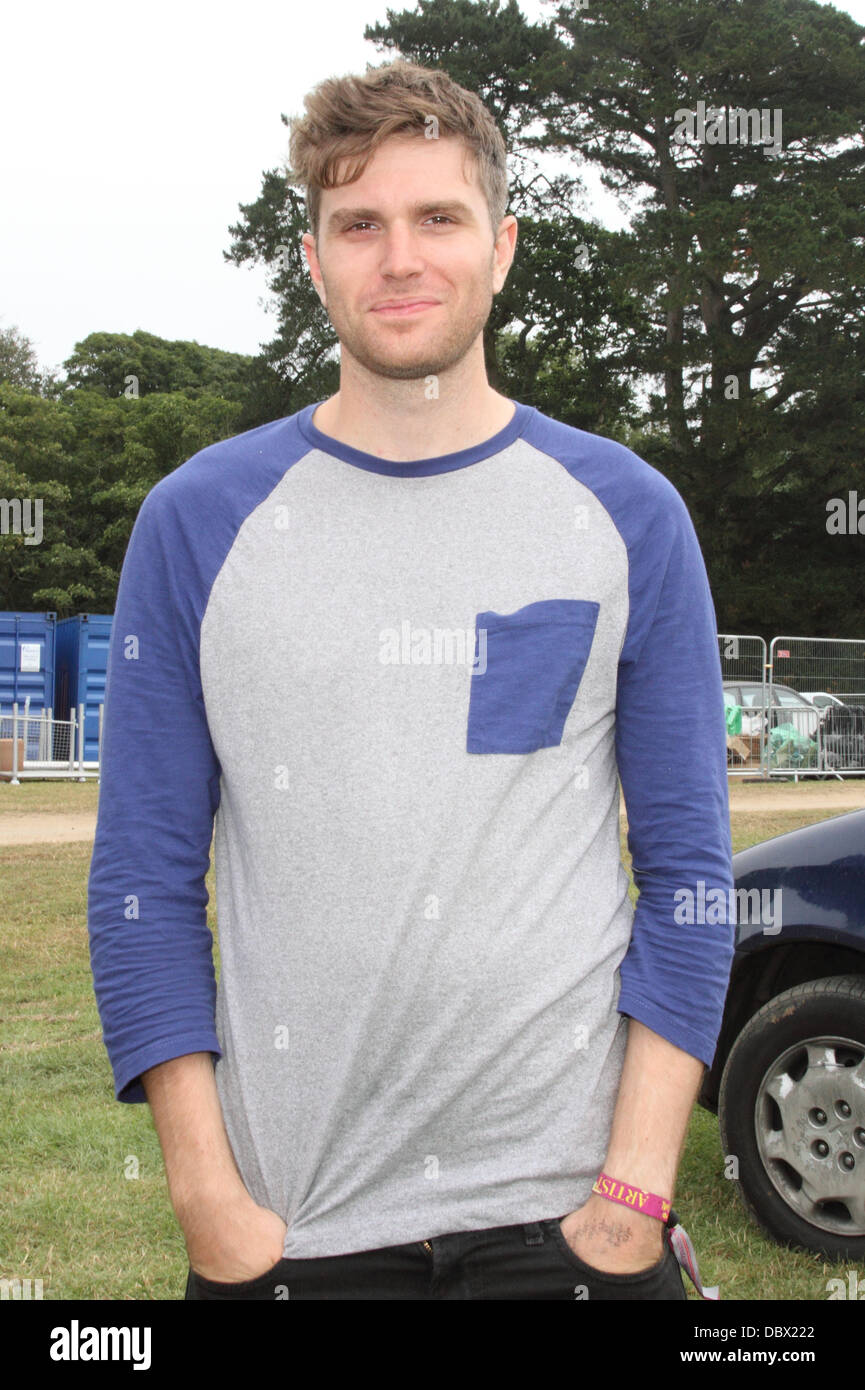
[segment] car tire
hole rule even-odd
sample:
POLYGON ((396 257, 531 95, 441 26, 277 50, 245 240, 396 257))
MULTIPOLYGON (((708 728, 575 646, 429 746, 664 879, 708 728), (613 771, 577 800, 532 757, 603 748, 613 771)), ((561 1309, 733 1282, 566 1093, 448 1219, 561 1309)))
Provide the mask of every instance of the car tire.
POLYGON ((746 1024, 728 1055, 720 1086, 718 1111, 724 1156, 738 1159, 736 1183, 746 1212, 778 1243, 820 1254, 831 1260, 861 1260, 865 1255, 865 976, 847 975, 814 980, 788 989, 764 1005, 746 1024))

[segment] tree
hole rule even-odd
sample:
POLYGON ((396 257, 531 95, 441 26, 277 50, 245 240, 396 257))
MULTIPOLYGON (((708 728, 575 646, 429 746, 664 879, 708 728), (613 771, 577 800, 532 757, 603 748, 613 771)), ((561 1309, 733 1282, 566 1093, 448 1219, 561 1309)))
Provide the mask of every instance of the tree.
POLYGON ((93 333, 75 345, 74 351, 64 364, 67 374, 67 385, 72 388, 85 387, 116 397, 125 395, 131 398, 155 393, 178 392, 191 395, 207 392, 227 400, 242 401, 246 393, 245 383, 251 359, 247 356, 201 345, 195 342, 165 340, 139 329, 130 335, 104 332, 93 333))
POLYGON ((147 493, 159 480, 199 450, 236 432, 241 405, 204 391, 194 394, 156 392, 139 398, 108 395, 105 389, 91 386, 65 390, 60 400, 47 400, 9 385, 0 387, 0 498, 41 507, 42 534, 37 545, 20 533, 0 534, 0 609, 55 609, 61 618, 79 611, 113 611, 122 562, 137 513, 147 493))
MULTIPOLYGON (((519 146, 524 109, 531 99, 535 63, 557 43, 547 32, 529 26, 514 5, 509 30, 499 43, 491 32, 487 5, 459 3, 422 7, 424 38, 415 42, 410 56, 416 61, 445 68, 465 86, 478 90, 477 69, 472 70, 472 53, 483 53, 483 65, 507 77, 491 77, 481 93, 515 150, 510 206, 521 221, 517 257, 504 287, 496 297, 484 337, 488 377, 496 388, 541 406, 548 402, 565 410, 562 417, 583 428, 604 427, 619 434, 634 403, 624 372, 616 363, 637 318, 609 272, 617 258, 616 237, 572 211, 580 180, 562 175, 552 181, 519 146), (434 40, 426 32, 440 22, 434 40)), ((338 341, 312 283, 300 239, 308 228, 303 190, 286 182, 285 172, 265 171, 258 200, 240 207, 241 220, 229 228, 233 240, 224 258, 238 265, 251 262, 266 266, 277 330, 259 360, 267 372, 275 414, 285 415, 338 390, 338 341)))
POLYGON ((415 61, 444 68, 518 132, 522 148, 567 151, 600 167, 604 183, 632 213, 630 231, 610 244, 610 315, 625 337, 606 367, 656 385, 638 427, 647 457, 679 487, 697 524, 719 609, 754 631, 806 621, 816 633, 860 632, 865 602, 864 569, 848 574, 847 602, 820 605, 821 576, 838 597, 826 551, 824 498, 813 498, 815 465, 828 488, 839 488, 861 460, 861 390, 844 399, 857 424, 840 439, 827 413, 843 341, 857 362, 848 364, 848 385, 862 378, 862 297, 850 287, 865 284, 862 228, 865 86, 864 30, 843 13, 809 0, 616 0, 615 5, 560 6, 555 21, 529 26, 514 4, 421 0, 417 12, 388 12, 387 23, 367 27, 364 36, 415 61), (763 137, 766 111, 766 143, 730 141, 732 133, 763 137), (537 136, 526 133, 540 116, 546 128, 537 136), (697 125, 701 107, 715 127, 697 125), (814 349, 820 343, 835 345, 826 357, 814 349), (751 588, 739 576, 750 567, 751 588))
POLYGON ((0 385, 7 383, 31 391, 39 391, 41 384, 41 377, 36 352, 32 342, 14 326, 7 329, 0 329, 0 385))

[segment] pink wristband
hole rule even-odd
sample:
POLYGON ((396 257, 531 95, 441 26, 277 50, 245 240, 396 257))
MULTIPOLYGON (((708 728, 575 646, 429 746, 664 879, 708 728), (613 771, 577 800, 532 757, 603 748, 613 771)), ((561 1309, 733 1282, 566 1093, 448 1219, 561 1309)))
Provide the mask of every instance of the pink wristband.
POLYGON ((610 1177, 606 1173, 601 1173, 592 1188, 593 1192, 607 1199, 624 1205, 645 1215, 652 1216, 666 1223, 670 1215, 671 1205, 669 1200, 635 1187, 630 1186, 610 1177))

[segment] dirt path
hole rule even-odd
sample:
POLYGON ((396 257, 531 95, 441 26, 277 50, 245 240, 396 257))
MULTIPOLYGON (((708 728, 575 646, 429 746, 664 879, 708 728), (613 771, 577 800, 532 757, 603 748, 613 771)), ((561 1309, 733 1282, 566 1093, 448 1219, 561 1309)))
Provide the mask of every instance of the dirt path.
POLYGON ((0 815, 0 846, 39 843, 53 843, 92 840, 95 834, 96 816, 95 812, 38 813, 34 812, 19 814, 6 812, 0 815))
MULTIPOLYGON (((729 782, 731 811, 759 812, 827 810, 842 811, 865 808, 865 779, 822 781, 803 779, 798 784, 791 782, 767 782, 730 778, 729 782)), ((97 813, 83 811, 58 813, 23 813, 5 812, 0 815, 0 847, 38 843, 56 843, 93 840, 97 813)))
POLYGON ((797 783, 774 781, 752 781, 739 778, 729 778, 731 811, 835 810, 839 813, 846 811, 865 808, 865 779, 824 780, 802 779, 797 783))

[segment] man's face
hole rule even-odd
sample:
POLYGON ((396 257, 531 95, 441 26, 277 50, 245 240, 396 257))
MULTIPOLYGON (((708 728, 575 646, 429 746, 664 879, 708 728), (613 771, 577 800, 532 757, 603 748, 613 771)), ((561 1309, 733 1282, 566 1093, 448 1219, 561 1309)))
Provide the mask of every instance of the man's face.
POLYGON ((343 349, 374 374, 396 379, 416 379, 440 372, 462 360, 482 332, 491 311, 493 296, 503 285, 516 245, 516 219, 508 216, 495 243, 485 197, 475 181, 475 166, 461 139, 392 136, 374 154, 360 180, 321 192, 318 248, 309 233, 303 237, 314 282, 343 349), (423 300, 423 307, 395 313, 379 307, 387 300, 423 300))

